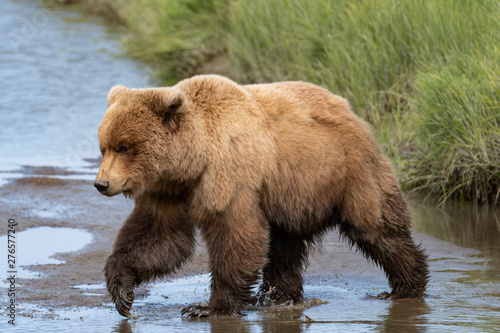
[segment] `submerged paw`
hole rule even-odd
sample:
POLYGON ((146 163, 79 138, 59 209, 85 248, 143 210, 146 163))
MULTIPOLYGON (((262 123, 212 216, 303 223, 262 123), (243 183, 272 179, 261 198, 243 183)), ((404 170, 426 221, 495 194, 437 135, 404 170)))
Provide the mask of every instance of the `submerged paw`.
POLYGON ((203 306, 199 303, 195 303, 186 307, 181 310, 181 315, 187 314, 185 315, 189 318, 199 318, 208 317, 213 315, 213 311, 208 307, 207 306, 203 306))
POLYGON ((383 292, 375 296, 369 295, 367 295, 367 298, 370 299, 376 299, 387 300, 391 300, 395 299, 394 295, 391 293, 387 292, 383 292))

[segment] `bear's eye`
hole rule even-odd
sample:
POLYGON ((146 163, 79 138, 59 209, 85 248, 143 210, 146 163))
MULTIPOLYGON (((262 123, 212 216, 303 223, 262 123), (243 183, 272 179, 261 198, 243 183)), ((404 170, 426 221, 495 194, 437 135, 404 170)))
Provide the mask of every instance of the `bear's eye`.
POLYGON ((127 152, 129 148, 127 146, 123 145, 119 147, 117 151, 119 152, 117 153, 125 153, 127 152))

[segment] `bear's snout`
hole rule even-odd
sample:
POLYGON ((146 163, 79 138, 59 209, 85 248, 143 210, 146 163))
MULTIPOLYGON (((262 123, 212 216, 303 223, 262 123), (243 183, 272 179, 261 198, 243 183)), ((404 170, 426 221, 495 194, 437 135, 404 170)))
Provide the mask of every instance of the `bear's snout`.
POLYGON ((108 191, 109 187, 109 181, 101 180, 103 179, 99 179, 95 181, 94 185, 98 191, 102 194, 104 194, 108 191))

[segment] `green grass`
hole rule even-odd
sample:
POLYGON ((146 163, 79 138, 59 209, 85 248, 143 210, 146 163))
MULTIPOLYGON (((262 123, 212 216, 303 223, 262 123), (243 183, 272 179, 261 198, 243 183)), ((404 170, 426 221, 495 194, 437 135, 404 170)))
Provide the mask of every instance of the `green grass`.
POLYGON ((430 66, 427 72, 419 73, 415 79, 415 92, 410 108, 417 111, 412 113, 411 122, 416 126, 413 138, 414 148, 406 164, 404 175, 407 186, 419 190, 436 191, 441 194, 443 199, 453 196, 467 200, 500 203, 500 53, 495 49, 485 55, 478 53, 477 57, 465 56, 458 56, 446 66, 430 66))
POLYGON ((226 47, 240 80, 257 82, 293 79, 299 79, 314 82, 330 89, 349 99, 356 110, 370 120, 376 121, 383 112, 392 111, 402 94, 408 93, 413 75, 423 65, 445 63, 450 55, 469 54, 485 43, 492 42, 489 35, 493 33, 492 28, 497 26, 498 3, 491 1, 391 1, 387 0, 364 1, 255 0, 251 1, 236 0, 230 19, 230 28, 226 47))
POLYGON ((468 200, 499 203, 500 176, 499 171, 499 88, 500 2, 488 0, 414 0, 410 1, 388 0, 207 0, 79 0, 95 11, 106 13, 129 27, 125 42, 129 54, 152 63, 166 84, 172 84, 178 79, 192 75, 213 58, 226 59, 226 71, 230 77, 240 82, 264 82, 286 80, 302 80, 315 83, 349 99, 355 111, 373 124, 378 141, 394 162, 405 189, 437 193, 443 199, 454 196, 468 200))

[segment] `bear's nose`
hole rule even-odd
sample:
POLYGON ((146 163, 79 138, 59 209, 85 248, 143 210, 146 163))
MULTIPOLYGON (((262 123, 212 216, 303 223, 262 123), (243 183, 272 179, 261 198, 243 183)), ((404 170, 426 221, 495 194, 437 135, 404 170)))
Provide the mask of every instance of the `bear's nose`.
POLYGON ((108 190, 109 186, 109 181, 100 180, 96 180, 94 184, 94 185, 99 192, 102 193, 106 192, 108 190))

